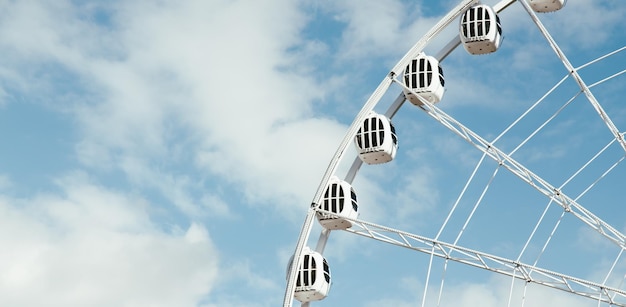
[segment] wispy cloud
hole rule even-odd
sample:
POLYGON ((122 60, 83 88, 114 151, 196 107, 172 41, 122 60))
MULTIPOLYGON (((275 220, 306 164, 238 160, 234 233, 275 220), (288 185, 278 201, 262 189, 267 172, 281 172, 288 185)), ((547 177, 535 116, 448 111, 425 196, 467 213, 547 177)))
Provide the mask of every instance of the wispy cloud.
MULTIPOLYGON (((239 186, 236 190, 249 199, 250 206, 268 204, 287 217, 300 213, 346 126, 314 114, 312 101, 324 95, 324 85, 299 72, 298 59, 287 50, 301 41, 298 35, 304 23, 297 3, 272 1, 227 3, 198 1, 185 3, 162 2, 111 3, 107 6, 75 6, 68 2, 48 3, 40 2, 4 4, 0 44, 7 52, 1 63, 15 85, 13 92, 72 116, 80 137, 76 145, 77 168, 94 175, 64 177, 58 181, 59 194, 52 192, 23 199, 3 198, 3 210, 16 223, 2 222, 4 234, 25 234, 1 240, 5 245, 17 247, 4 263, 11 263, 12 270, 3 283, 8 291, 3 305, 37 305, 40 298, 58 305, 132 305, 193 306, 211 291, 218 272, 217 255, 206 229, 195 221, 209 213, 214 218, 233 216, 233 208, 246 208, 246 203, 233 205, 220 197, 219 185, 239 186), (173 229, 155 223, 162 218, 161 206, 178 208, 184 219, 167 218, 173 229), (90 183, 90 177, 101 175, 113 186, 125 185, 119 190, 110 190, 104 182, 90 183), (181 175, 180 167, 189 171, 181 175)), ((236 278, 247 279, 247 273, 236 278)), ((301 52, 315 52, 305 48, 301 52)))
POLYGON ((11 246, 10 252, 1 254, 4 275, 0 279, 3 296, 0 299, 1 305, 44 305, 48 304, 72 306, 85 305, 98 306, 146 304, 160 306, 168 306, 179 304, 190 306, 212 288, 218 273, 217 266, 218 256, 204 227, 193 223, 181 232, 164 229, 151 221, 148 203, 143 199, 100 187, 80 173, 62 179, 59 184, 64 196, 44 194, 28 198, 0 198, 0 228, 2 232, 0 240, 4 246, 11 246))
MULTIPOLYGON (((70 152, 62 153, 73 163, 59 172, 39 174, 40 170, 29 170, 48 179, 50 186, 40 187, 0 168, 0 245, 12 247, 0 257, 6 273, 0 276, 0 305, 127 306, 143 305, 166 306, 244 306, 273 304, 282 297, 283 266, 292 251, 292 244, 300 222, 327 164, 355 113, 391 64, 438 19, 425 1, 333 2, 274 0, 248 1, 122 1, 79 3, 68 1, 3 2, 0 6, 0 112, 22 102, 64 114, 72 133, 70 152), (265 227, 263 248, 236 255, 231 246, 249 245, 240 235, 261 233, 253 227, 265 227), (333 33, 308 33, 312 9, 332 21, 333 33), (241 284, 256 288, 250 298, 241 296, 241 284), (257 260, 257 253, 276 260, 257 260), (280 275, 272 270, 280 266, 280 275)), ((441 202, 449 201, 447 176, 472 167, 475 156, 460 141, 438 131, 430 134, 430 126, 407 124, 407 139, 400 139, 402 155, 388 166, 365 168, 355 182, 364 219, 406 227, 440 217, 441 202)), ((440 106, 491 134, 499 132, 492 123, 524 108, 528 91, 547 75, 545 46, 524 46, 527 27, 514 23, 523 18, 513 13, 505 28, 505 51, 492 57, 472 58, 456 50, 444 64, 449 88, 440 106), (535 80, 523 82, 532 73, 535 80), (521 44, 513 41, 523 35, 521 44)), ((580 0, 565 7, 577 18, 554 14, 554 20, 542 16, 570 49, 593 38, 606 43, 610 37, 591 35, 619 21, 624 9, 580 0), (583 27, 570 20, 589 20, 583 27)), ((505 291, 497 281, 450 286, 452 305, 503 306, 505 291)), ((353 255, 375 253, 374 249, 364 248, 360 239, 337 235, 326 255, 344 264, 354 260, 353 255)), ((406 299, 381 296, 379 304, 416 304, 414 292, 406 299)), ((414 289, 420 283, 409 277, 401 279, 414 289)), ((570 304, 570 300, 553 299, 553 305, 570 304)), ((445 34, 456 32, 454 24, 445 34)), ((552 157, 567 153, 554 151, 552 157)))

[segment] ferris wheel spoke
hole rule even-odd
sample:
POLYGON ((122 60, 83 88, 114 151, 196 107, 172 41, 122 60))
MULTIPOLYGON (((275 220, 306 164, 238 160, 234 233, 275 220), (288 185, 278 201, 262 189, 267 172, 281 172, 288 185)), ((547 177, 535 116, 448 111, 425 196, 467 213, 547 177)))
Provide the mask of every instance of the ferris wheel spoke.
POLYGON ((626 73, 626 69, 625 69, 605 78, 598 81, 588 86, 590 89, 605 82, 615 78, 625 73, 626 73))
MULTIPOLYGON (((422 110, 453 132, 458 135, 511 172, 525 182, 550 199, 554 199, 556 204, 560 206, 567 212, 571 213, 576 217, 608 239, 623 248, 626 248, 626 236, 585 208, 560 190, 543 179, 528 169, 523 165, 483 138, 434 105, 423 99, 422 110)), ((394 81, 408 90, 404 84, 396 79, 394 81)))
POLYGON ((622 256, 624 249, 620 249, 620 250, 613 263, 611 267, 607 273, 602 283, 603 285, 607 283, 614 270, 622 256))
POLYGON ((535 226, 531 232, 526 242, 522 248, 519 255, 516 261, 520 261, 526 250, 535 236, 539 227, 543 221, 550 207, 553 200, 549 200, 549 201, 535 226))
POLYGON ((468 216, 465 222, 454 241, 454 246, 458 243, 471 220, 486 194, 490 187, 500 168, 496 167, 493 173, 488 182, 483 189, 479 197, 471 211, 468 216))
POLYGON ((573 66, 565 54, 554 40, 536 14, 527 2, 527 0, 518 0, 522 5, 535 24, 548 42, 563 64, 578 84, 581 89, 585 94, 587 98, 613 135, 620 143, 624 151, 626 151, 626 141, 624 137, 620 132, 586 84, 578 72, 573 66))
MULTIPOLYGON (((586 168, 611 146, 611 145, 617 140, 613 139, 590 159, 574 173, 558 188, 562 190, 569 182, 575 178, 586 168)), ((581 196, 583 195, 579 195, 579 196, 574 199, 577 200, 581 196)), ((609 169, 609 171, 614 167, 614 166, 609 169)), ((601 178, 603 177, 602 175, 601 178)), ((596 180, 597 181, 600 179, 596 180)))
POLYGON ((553 227, 551 232, 547 238, 542 248, 537 255, 533 264, 533 267, 537 265, 540 259, 546 250, 560 224, 564 217, 566 212, 564 211, 563 211, 553 227))
POLYGON ((626 50, 626 46, 624 46, 617 49, 599 57, 592 60, 576 68, 576 70, 580 70, 586 67, 596 63, 605 59, 616 54, 626 50))
POLYGON ((583 196, 589 191, 601 180, 608 174, 623 161, 626 159, 626 154, 622 156, 602 174, 583 191, 574 199, 577 200, 583 196))
POLYGON ((530 107, 524 112, 514 121, 497 136, 493 141, 494 144, 505 135, 509 131, 515 126, 533 110, 541 103, 562 84, 570 77, 566 75, 541 97, 530 107))
POLYGON ((551 116, 539 126, 527 137, 519 144, 509 153, 509 156, 511 156, 516 152, 523 146, 531 139, 542 130, 554 119, 569 105, 580 95, 580 91, 572 97, 564 104, 551 116))
POLYGON ((516 279, 518 278, 516 275, 516 270, 515 272, 514 270, 513 275, 511 278, 511 282, 509 290, 509 295, 508 300, 507 307, 511 307, 512 300, 513 296, 514 288, 516 279))
MULTIPOLYGON (((350 219, 354 226, 345 230, 345 231, 379 241, 399 246, 445 259, 497 273, 527 282, 561 290, 581 296, 594 299, 616 306, 626 306, 626 291, 608 286, 602 283, 598 283, 570 276, 517 261, 474 250, 450 243, 444 242, 399 230, 356 219, 350 219)), ((332 214, 332 212, 321 211, 325 213, 332 214)))
MULTIPOLYGON (((529 0, 502 0, 491 7, 479 4, 480 0, 463 0, 430 29, 402 58, 389 72, 364 104, 349 128, 331 160, 321 180, 303 224, 289 269, 283 307, 291 306, 295 294, 304 307, 309 307, 309 298, 303 296, 303 285, 296 289, 296 279, 306 273, 306 257, 321 257, 332 230, 340 229, 353 234, 409 249, 430 255, 422 299, 422 307, 426 305, 430 285, 436 257, 444 260, 436 306, 441 304, 449 262, 455 262, 511 277, 508 302, 511 307, 516 287, 523 280, 522 307, 526 301, 527 289, 531 283, 598 300, 598 306, 604 303, 614 306, 626 306, 626 291, 606 285, 615 279, 614 271, 622 261, 623 251, 626 247, 626 236, 577 202, 626 158, 625 154, 573 199, 562 191, 610 147, 617 141, 626 153, 625 133, 620 132, 590 89, 626 73, 622 70, 589 85, 580 76, 579 71, 606 58, 625 50, 626 46, 574 68, 533 11, 538 6, 535 1, 530 8, 529 0), (482 157, 452 207, 447 210, 447 215, 434 239, 359 220, 355 196, 352 205, 354 215, 346 216, 330 210, 328 194, 337 177, 336 173, 350 143, 355 142, 359 151, 342 181, 350 186, 364 163, 375 164, 392 160, 397 146, 395 130, 390 121, 407 100, 423 110, 426 114, 482 152, 482 157), (436 90, 443 92, 443 71, 430 70, 431 62, 434 68, 462 43, 470 54, 484 54, 484 50, 466 35, 480 26, 487 24, 497 25, 498 41, 491 41, 497 49, 501 40, 500 21, 493 11, 499 13, 516 1, 520 2, 568 71, 562 79, 490 142, 435 106, 442 97, 434 91, 417 95, 416 86, 408 83, 421 71, 416 71, 416 63, 428 63, 428 72, 439 77, 441 88, 436 90), (460 241, 501 166, 548 198, 548 202, 515 261, 461 246, 460 241), (521 147, 525 146, 569 105, 577 98, 583 93, 615 138, 602 149, 557 187, 544 180, 512 157, 521 147), (539 264, 563 218, 569 213, 618 247, 620 251, 602 282, 589 281, 542 268, 539 264), (525 138, 508 154, 495 145, 525 118, 571 77, 581 89, 555 112, 525 138), (434 57, 423 54, 423 49, 461 15, 460 35, 452 38, 434 57), (480 193, 472 190, 477 195, 465 196, 466 187, 473 184, 475 172, 491 159, 496 162, 493 174, 480 193), (403 89, 383 115, 372 112, 395 83, 403 89), (372 113, 387 120, 384 125, 393 132, 392 137, 383 129, 372 123, 370 129, 382 134, 375 142, 362 137, 369 126, 372 113), (372 148, 363 149, 360 144, 382 144, 383 132, 386 140, 394 139, 395 145, 392 152, 376 152, 384 157, 369 155, 372 148), (307 245, 316 215, 323 227, 313 255, 307 245), (544 224, 554 222, 537 255, 526 251, 530 244, 542 239, 538 229, 551 226, 544 224), (454 214, 454 223, 462 223, 452 243, 441 241, 440 237, 444 230, 456 226, 447 223, 454 214), (457 205, 467 197, 478 197, 467 216, 458 218, 457 205), (559 217, 545 217, 553 203, 563 209, 559 217), (530 257, 533 264, 522 263, 521 259, 530 257), (476 22, 483 12, 488 16, 480 22, 476 22), (340 222, 347 227, 339 227, 340 222), (401 75, 405 82, 400 81, 401 75)), ((545 13, 550 4, 546 0, 545 13)), ((625 274, 621 282, 626 280, 625 274)))
POLYGON ((475 175, 485 159, 486 154, 483 154, 481 158, 475 167, 460 193, 446 217, 435 237, 435 239, 439 239, 441 235, 446 227, 452 216, 455 212, 461 200, 464 196, 469 186, 474 179, 475 175))

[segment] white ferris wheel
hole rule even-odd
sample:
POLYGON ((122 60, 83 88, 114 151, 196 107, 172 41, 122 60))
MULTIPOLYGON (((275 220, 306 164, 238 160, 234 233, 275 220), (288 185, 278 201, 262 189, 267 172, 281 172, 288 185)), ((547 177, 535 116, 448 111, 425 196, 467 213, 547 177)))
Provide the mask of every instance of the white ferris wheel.
MULTIPOLYGON (((570 56, 578 51, 560 47, 544 23, 557 14, 567 14, 566 0, 502 0, 492 5, 482 4, 477 0, 463 0, 432 27, 398 62, 373 92, 353 121, 324 174, 304 221, 292 259, 287 267, 287 283, 283 304, 290 307, 297 300, 303 306, 314 304, 324 305, 324 299, 330 295, 342 296, 342 292, 331 292, 332 260, 323 256, 332 232, 340 231, 417 252, 425 264, 420 306, 445 306, 449 279, 454 279, 452 266, 463 267, 501 277, 507 283, 508 306, 532 306, 529 298, 536 287, 581 299, 588 306, 626 306, 626 259, 625 210, 606 210, 607 206, 617 209, 623 206, 622 194, 626 187, 626 126, 623 99, 616 101, 615 88, 624 88, 626 41, 614 42, 611 48, 580 63, 571 63, 570 56), (403 230, 358 218, 366 206, 361 206, 361 197, 354 184, 361 167, 380 167, 397 158, 409 159, 401 154, 400 111, 405 102, 412 121, 428 121, 470 152, 471 167, 450 175, 461 184, 447 186, 450 201, 438 205, 439 213, 431 212, 429 228, 403 230), (507 28, 501 22, 500 13, 515 5, 523 9, 527 24, 540 40, 535 41, 551 52, 536 57, 551 57, 560 65, 559 78, 535 83, 535 91, 522 98, 511 97, 522 102, 512 117, 473 121, 473 114, 446 109, 446 94, 453 85, 446 77, 445 59, 458 47, 463 46, 466 61, 478 60, 482 65, 499 50, 507 28), (308 242, 315 225, 321 226, 318 242, 308 242), (592 255, 577 263, 570 260, 584 254, 592 255), (510 228, 516 228, 515 235, 510 234, 510 228)), ((415 139, 427 139, 428 131, 405 133, 415 139)), ((527 65, 541 65, 531 57, 527 65)))

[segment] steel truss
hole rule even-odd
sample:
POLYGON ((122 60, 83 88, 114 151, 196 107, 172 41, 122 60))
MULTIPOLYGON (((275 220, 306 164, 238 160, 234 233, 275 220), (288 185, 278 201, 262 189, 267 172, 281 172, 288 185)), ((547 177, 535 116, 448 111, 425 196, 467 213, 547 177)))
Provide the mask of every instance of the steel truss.
MULTIPOLYGON (((448 243, 356 219, 343 218, 353 222, 353 226, 345 231, 369 238, 497 273, 530 283, 561 290, 615 306, 626 306, 626 291, 548 270, 542 268, 448 243)), ((421 52, 427 44, 464 11, 480 0, 463 0, 443 18, 423 37, 413 46, 382 81, 369 98, 355 118, 331 160, 318 188, 304 221, 295 249, 294 260, 288 270, 287 285, 283 302, 284 307, 292 306, 297 269, 300 265, 302 252, 308 240, 317 212, 332 214, 334 213, 321 210, 318 205, 331 176, 335 175, 337 168, 363 119, 377 104, 393 83, 405 88, 404 84, 396 78, 411 59, 421 52)), ((506 153, 481 137, 428 101, 423 101, 421 109, 444 126, 462 138, 555 203, 606 238, 620 247, 622 251, 626 249, 626 236, 582 206, 561 191, 529 170, 506 153)), ((591 92, 590 88, 578 74, 577 70, 585 67, 574 68, 536 16, 529 7, 525 0, 520 0, 522 4, 564 65, 607 126, 618 143, 626 150, 625 133, 618 130, 591 92)), ((441 61, 461 43, 457 35, 435 56, 441 61)), ((391 119, 406 100, 401 92, 385 114, 391 119)), ((356 157, 346 176, 345 181, 352 182, 358 172, 362 162, 356 157)), ((322 230, 315 251, 323 252, 331 230, 322 230)), ((492 7, 499 13, 517 0, 503 0, 492 7)), ((625 72, 625 70, 608 78, 612 78, 625 72)), ((309 307, 309 302, 301 305, 309 307)))
MULTIPOLYGON (((365 237, 439 257, 448 260, 501 274, 531 283, 565 291, 570 293, 589 298, 616 306, 626 306, 626 291, 586 280, 570 276, 509 259, 474 250, 449 243, 360 220, 343 218, 352 222, 353 226, 345 231, 365 237)), ((331 212, 319 209, 318 212, 335 215, 331 212)))
MULTIPOLYGON (((618 245, 623 249, 626 249, 626 236, 607 223, 558 189, 528 169, 491 143, 487 141, 480 136, 434 105, 423 99, 420 108, 433 118, 450 130, 461 137, 515 175, 563 208, 567 212, 572 214, 586 224, 606 238, 618 245)), ((396 83, 410 91, 401 81, 394 79, 396 83)))

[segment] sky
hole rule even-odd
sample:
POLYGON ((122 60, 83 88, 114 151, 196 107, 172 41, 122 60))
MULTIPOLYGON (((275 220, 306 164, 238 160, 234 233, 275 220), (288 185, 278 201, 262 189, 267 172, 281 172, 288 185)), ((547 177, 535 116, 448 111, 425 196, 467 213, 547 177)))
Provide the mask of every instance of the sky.
MULTIPOLYGON (((0 0, 0 285, 0 306, 279 306, 283 301, 287 265, 312 199, 329 162, 357 113, 392 67, 457 1, 376 1, 250 0, 24 1, 0 0)), ((492 160, 480 164, 463 197, 458 198, 483 153, 416 107, 407 102, 393 119, 400 143, 396 160, 383 165, 364 165, 353 184, 359 199, 360 219, 433 238, 459 198, 458 205, 438 239, 476 250, 537 265, 557 272, 618 287, 626 273, 626 258, 618 257, 620 249, 569 213, 560 219, 563 209, 492 160), (477 203, 475 214, 464 230, 463 225, 477 203), (546 218, 537 223, 546 207, 546 218), (528 239, 536 224, 537 234, 528 239)), ((624 151, 571 77, 550 91, 568 72, 518 2, 500 14, 504 38, 501 49, 490 55, 472 56, 459 47, 442 62, 447 89, 438 107, 515 159, 623 233, 626 225, 622 213, 626 166, 620 163, 624 151), (510 129, 506 128, 543 96, 542 102, 510 129), (567 102, 567 106, 536 134, 532 132, 567 102), (612 145, 581 171, 576 172, 607 144, 612 145)), ((435 258, 430 279, 426 280, 430 256, 345 232, 332 232, 324 254, 331 267, 333 283, 328 297, 315 306, 421 306, 425 292, 427 306, 435 306, 443 279, 442 306, 601 306, 596 302, 544 287, 530 286, 490 272, 435 258)), ((570 0, 561 11, 538 15, 575 68, 626 45, 623 21, 626 17, 626 3, 604 0, 570 0)), ((625 69, 626 51, 578 70, 620 132, 626 131, 626 112, 623 106, 625 75, 598 82, 625 69)), ((429 44, 425 51, 433 54, 458 33, 456 21, 429 44)), ((394 84, 375 109, 381 114, 402 89, 394 84)), ((345 172, 354 158, 353 145, 340 165, 339 173, 345 172)), ((314 247, 321 227, 316 224, 307 245, 314 247)))

